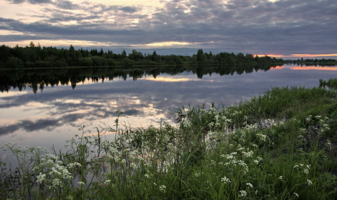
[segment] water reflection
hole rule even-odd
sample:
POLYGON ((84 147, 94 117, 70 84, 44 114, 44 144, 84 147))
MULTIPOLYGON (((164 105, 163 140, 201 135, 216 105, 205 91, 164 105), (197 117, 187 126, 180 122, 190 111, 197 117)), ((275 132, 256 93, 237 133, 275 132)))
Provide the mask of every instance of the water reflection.
POLYGON ((78 69, 63 71, 26 71, 1 73, 0 78, 2 93, 0 93, 0 147, 7 142, 14 141, 33 146, 43 146, 50 147, 54 144, 59 147, 63 145, 65 140, 71 138, 74 134, 79 134, 78 127, 85 125, 90 129, 103 123, 113 126, 116 116, 115 110, 121 110, 125 114, 119 119, 134 126, 146 127, 152 124, 156 125, 162 120, 173 122, 169 110, 184 105, 199 105, 205 103, 224 103, 229 105, 241 100, 245 100, 266 90, 276 86, 298 85, 311 87, 318 86, 318 79, 325 79, 336 77, 337 72, 324 70, 313 71, 293 70, 294 66, 278 66, 271 69, 278 69, 269 71, 270 67, 232 68, 228 69, 214 68, 196 68, 192 69, 178 68, 156 68, 144 70, 138 69, 131 69, 125 70, 104 68, 100 69, 78 69))
POLYGON ((294 66, 296 67, 291 67, 292 70, 316 70, 331 71, 337 71, 337 68, 335 67, 324 67, 308 66, 304 67, 294 66))

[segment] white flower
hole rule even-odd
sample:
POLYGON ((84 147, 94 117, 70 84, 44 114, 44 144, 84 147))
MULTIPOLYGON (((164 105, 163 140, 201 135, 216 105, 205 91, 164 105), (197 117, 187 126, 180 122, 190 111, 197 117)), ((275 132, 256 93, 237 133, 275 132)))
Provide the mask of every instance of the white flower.
POLYGON ((241 190, 240 192, 239 190, 239 196, 242 197, 246 197, 247 196, 247 192, 245 190, 241 190))
POLYGON ((159 190, 163 193, 167 192, 166 191, 166 186, 165 185, 161 185, 160 187, 159 185, 159 190))
POLYGON ((304 169, 303 172, 303 173, 308 174, 309 174, 309 170, 308 169, 304 169))
POLYGON ((281 180, 283 180, 283 177, 281 176, 278 178, 281 180))
POLYGON ((312 181, 308 179, 307 180, 307 184, 310 185, 312 184, 312 181))
POLYGON ((53 180, 52 183, 53 187, 54 187, 58 186, 63 187, 62 182, 58 179, 57 178, 53 180))
POLYGON ((112 180, 108 179, 103 183, 106 184, 107 184, 111 182, 111 181, 112 180))
POLYGON ((145 176, 145 178, 149 179, 151 177, 147 174, 143 175, 145 176))
POLYGON ((312 115, 309 115, 306 119, 307 122, 310 122, 312 117, 312 115))
POLYGON ((252 188, 253 188, 253 185, 250 183, 246 183, 246 185, 252 188))
POLYGON ((295 191, 294 194, 298 199, 299 197, 299 196, 295 191))
POLYGON ((231 183, 230 179, 228 179, 225 175, 222 179, 221 177, 221 182, 225 183, 223 184, 230 183, 231 183))
POLYGON ((131 168, 136 169, 137 167, 138 166, 134 163, 132 163, 130 164, 131 168))
POLYGON ((40 171, 40 173, 37 177, 37 182, 42 183, 43 180, 45 180, 46 174, 42 174, 40 171))
POLYGON ((250 152, 241 152, 243 153, 243 157, 250 158, 248 157, 252 157, 253 153, 254 155, 253 151, 248 151, 250 152))
POLYGON ((85 183, 80 181, 80 182, 77 183, 80 185, 85 185, 85 183))

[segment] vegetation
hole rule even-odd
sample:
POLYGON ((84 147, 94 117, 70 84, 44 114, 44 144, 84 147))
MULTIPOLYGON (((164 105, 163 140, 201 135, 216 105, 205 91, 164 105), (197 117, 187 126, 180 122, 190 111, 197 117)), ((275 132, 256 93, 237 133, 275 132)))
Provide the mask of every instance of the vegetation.
POLYGON ((323 59, 305 59, 305 61, 302 57, 301 59, 293 60, 286 60, 283 62, 288 63, 301 65, 312 66, 333 66, 337 65, 337 60, 333 59, 327 59, 321 58, 323 59))
POLYGON ((3 45, 0 48, 0 68, 12 69, 23 68, 55 68, 71 66, 87 66, 91 67, 96 66, 118 66, 131 67, 139 65, 148 66, 156 66, 160 65, 179 66, 183 65, 200 66, 205 65, 228 66, 238 66, 249 65, 254 66, 258 65, 262 66, 266 65, 270 66, 274 65, 283 64, 283 60, 269 57, 267 56, 262 58, 256 57, 250 54, 245 55, 241 53, 236 55, 233 53, 220 53, 213 56, 212 51, 208 54, 199 49, 196 55, 190 56, 166 55, 158 55, 155 50, 152 54, 144 54, 134 49, 128 56, 124 49, 122 53, 116 54, 111 51, 104 52, 102 48, 99 52, 97 49, 85 50, 81 48, 77 50, 71 45, 68 49, 52 47, 42 47, 31 42, 29 46, 23 47, 17 46, 13 48, 3 45))
MULTIPOLYGON (((96 136, 89 136, 82 126, 82 135, 67 141, 67 153, 57 152, 50 153, 47 149, 39 147, 22 147, 12 142, 1 148, 12 152, 17 160, 19 166, 12 169, 5 162, 1 163, 0 198, 7 199, 316 199, 337 199, 336 161, 337 151, 337 104, 336 100, 337 94, 335 90, 321 87, 310 88, 296 87, 286 88, 274 88, 248 101, 229 107, 213 105, 209 108, 204 105, 197 107, 182 108, 175 111, 179 125, 177 127, 162 123, 159 128, 133 129, 127 126, 121 127, 117 117, 114 127, 98 127, 96 136), (114 141, 104 140, 103 135, 108 132, 116 133, 114 141)), ((336 86, 336 79, 327 81, 336 86)))

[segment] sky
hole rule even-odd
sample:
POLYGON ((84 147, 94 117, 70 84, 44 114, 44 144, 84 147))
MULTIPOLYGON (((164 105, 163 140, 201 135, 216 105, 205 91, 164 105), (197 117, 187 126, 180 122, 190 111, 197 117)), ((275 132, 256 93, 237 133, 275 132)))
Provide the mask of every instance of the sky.
POLYGON ((286 58, 305 57, 316 57, 337 58, 337 0, 331 0, 175 0, 127 0, 119 1, 97 0, 75 0, 71 1, 63 0, 0 0, 0 43, 10 46, 26 46, 32 41, 43 46, 69 47, 71 43, 75 48, 101 48, 119 53, 124 49, 128 52, 134 49, 150 54, 154 49, 159 54, 194 55, 201 47, 204 51, 221 52, 248 53, 262 55, 273 55, 286 58))

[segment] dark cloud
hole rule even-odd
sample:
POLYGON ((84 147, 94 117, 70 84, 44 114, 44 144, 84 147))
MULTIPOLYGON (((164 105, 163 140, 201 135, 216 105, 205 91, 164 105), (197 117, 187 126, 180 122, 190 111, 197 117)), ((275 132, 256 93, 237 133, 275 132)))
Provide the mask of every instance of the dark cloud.
POLYGON ((19 4, 25 2, 25 0, 5 0, 8 2, 15 4, 19 4))
POLYGON ((36 4, 40 4, 51 3, 51 0, 28 0, 29 3, 36 4))
POLYGON ((64 9, 72 10, 77 9, 81 8, 80 7, 79 5, 75 4, 74 4, 70 1, 55 1, 54 5, 59 8, 64 9))
POLYGON ((40 4, 51 3, 51 0, 5 0, 7 1, 14 4, 19 4, 24 2, 28 2, 32 4, 40 4))
POLYGON ((122 10, 124 12, 129 13, 133 13, 137 11, 138 10, 134 7, 128 6, 126 6, 119 9, 122 10))

